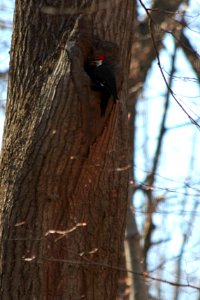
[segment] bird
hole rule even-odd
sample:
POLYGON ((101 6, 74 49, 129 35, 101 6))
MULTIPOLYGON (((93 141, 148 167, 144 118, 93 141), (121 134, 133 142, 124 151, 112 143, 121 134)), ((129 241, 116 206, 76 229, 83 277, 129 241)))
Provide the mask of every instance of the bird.
POLYGON ((105 62, 106 59, 104 55, 98 55, 92 60, 87 64, 86 68, 85 68, 92 81, 91 89, 101 92, 101 102, 100 106, 101 110, 101 116, 104 116, 105 114, 109 99, 112 96, 115 104, 118 98, 117 93, 116 80, 115 75, 113 69, 113 64, 109 64, 108 62, 105 62))

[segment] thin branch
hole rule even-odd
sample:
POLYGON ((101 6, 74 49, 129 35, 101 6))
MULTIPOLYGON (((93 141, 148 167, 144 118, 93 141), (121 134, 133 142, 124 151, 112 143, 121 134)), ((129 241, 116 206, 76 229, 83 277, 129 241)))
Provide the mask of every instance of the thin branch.
MULTIPOLYGON (((169 285, 182 287, 183 288, 190 288, 195 289, 200 291, 200 287, 193 285, 188 282, 189 283, 179 283, 167 280, 161 278, 157 278, 148 274, 147 272, 142 272, 140 273, 125 269, 125 268, 118 267, 116 266, 112 266, 108 264, 103 263, 93 262, 88 259, 87 259, 80 261, 64 259, 59 259, 51 257, 45 257, 42 259, 38 260, 38 263, 43 263, 43 261, 55 262, 60 263, 65 263, 71 265, 75 265, 90 266, 94 266, 99 267, 99 271, 103 272, 102 271, 102 269, 109 269, 117 271, 126 272, 140 276, 144 278, 145 279, 149 279, 155 281, 161 282, 169 285)), ((31 260, 34 261, 34 259, 31 260)))
POLYGON ((200 55, 194 49, 189 40, 186 36, 182 30, 180 38, 180 45, 181 45, 183 50, 191 64, 198 78, 198 79, 200 83, 200 55))
MULTIPOLYGON (((151 171, 148 175, 146 181, 149 185, 152 185, 154 183, 155 175, 156 172, 158 167, 158 163, 161 152, 161 150, 165 133, 166 133, 166 123, 168 112, 169 107, 170 91, 169 89, 167 89, 166 98, 165 96, 164 111, 160 129, 160 134, 158 140, 157 148, 155 152, 152 170, 151 171)), ((169 78, 169 82, 168 84, 170 88, 171 89, 172 89, 173 76, 175 72, 175 63, 177 50, 177 46, 175 43, 174 55, 173 53, 172 61, 172 65, 170 74, 169 78)))
MULTIPOLYGON (((144 229, 144 255, 145 261, 146 263, 148 251, 152 245, 151 239, 152 241, 152 235, 155 229, 155 226, 153 222, 153 214, 157 209, 158 204, 162 201, 163 201, 163 198, 159 200, 153 198, 153 190, 151 189, 143 189, 143 191, 147 193, 146 194, 148 199, 147 208, 148 213, 146 219, 144 229)), ((147 176, 145 182, 147 184, 151 186, 154 184, 156 171, 157 171, 160 155, 161 155, 162 147, 163 142, 166 131, 166 122, 169 109, 169 105, 170 93, 169 89, 167 89, 166 98, 165 96, 164 110, 162 120, 160 128, 160 133, 158 139, 157 147, 154 155, 153 164, 151 171, 147 176)), ((177 48, 176 44, 175 43, 174 55, 173 53, 172 61, 172 65, 169 79, 169 83, 168 83, 170 88, 172 87, 173 75, 175 71, 175 63, 177 48)))
POLYGON ((176 97, 173 91, 170 87, 168 82, 166 78, 163 70, 161 64, 161 62, 155 39, 154 36, 154 27, 155 23, 149 11, 145 6, 141 0, 139 0, 140 3, 146 12, 146 13, 149 18, 149 25, 151 37, 154 49, 156 54, 158 66, 159 68, 164 81, 171 95, 175 101, 178 105, 183 111, 194 125, 200 130, 200 124, 198 124, 196 120, 195 120, 191 117, 183 106, 176 97))

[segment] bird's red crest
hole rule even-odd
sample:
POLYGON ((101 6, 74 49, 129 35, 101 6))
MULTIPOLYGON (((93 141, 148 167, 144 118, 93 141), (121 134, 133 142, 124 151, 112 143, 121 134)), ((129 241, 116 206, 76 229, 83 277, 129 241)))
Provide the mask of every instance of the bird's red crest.
POLYGON ((103 55, 99 55, 98 54, 97 59, 103 61, 105 60, 105 56, 103 55))

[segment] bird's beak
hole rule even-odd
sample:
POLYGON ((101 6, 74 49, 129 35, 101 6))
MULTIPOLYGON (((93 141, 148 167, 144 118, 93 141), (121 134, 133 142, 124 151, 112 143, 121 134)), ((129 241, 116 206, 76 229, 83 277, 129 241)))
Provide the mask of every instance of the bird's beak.
POLYGON ((99 61, 97 60, 93 60, 91 63, 91 65, 98 65, 99 63, 99 61))

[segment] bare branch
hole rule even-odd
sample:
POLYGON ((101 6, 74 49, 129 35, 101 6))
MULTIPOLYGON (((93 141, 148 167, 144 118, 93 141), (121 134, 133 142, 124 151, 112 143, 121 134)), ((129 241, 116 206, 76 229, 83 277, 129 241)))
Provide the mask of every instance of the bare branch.
POLYGON ((193 119, 180 102, 175 95, 173 91, 170 87, 163 71, 160 59, 159 53, 154 35, 154 27, 155 23, 149 11, 145 6, 141 0, 139 0, 139 1, 146 12, 149 18, 149 24, 151 37, 156 55, 157 59, 158 66, 159 68, 164 81, 171 95, 175 101, 182 110, 187 116, 194 125, 200 130, 200 125, 197 121, 193 119))

